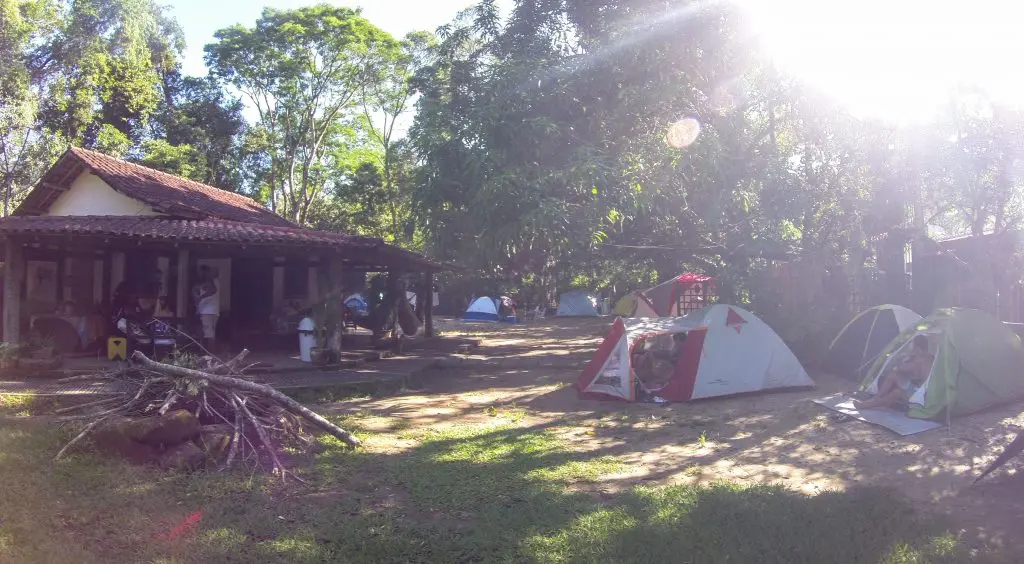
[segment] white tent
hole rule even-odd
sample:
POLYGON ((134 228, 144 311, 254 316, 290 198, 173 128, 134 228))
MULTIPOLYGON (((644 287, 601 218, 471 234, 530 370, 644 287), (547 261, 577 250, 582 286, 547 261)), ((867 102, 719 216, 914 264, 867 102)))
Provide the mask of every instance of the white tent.
POLYGON ((497 303, 493 298, 487 297, 480 297, 473 300, 462 317, 462 321, 491 322, 496 322, 499 320, 497 303))
POLYGON ((595 297, 589 293, 581 290, 574 290, 561 294, 559 301, 556 316, 600 316, 599 312, 597 308, 597 301, 595 297))
POLYGON ((676 355, 673 373, 663 387, 649 391, 667 401, 682 401, 778 389, 808 387, 815 385, 793 353, 770 327, 751 313, 735 306, 717 304, 683 317, 643 319, 617 319, 595 355, 578 379, 577 386, 582 396, 606 399, 610 398, 634 401, 637 383, 636 373, 632 365, 633 350, 641 340, 662 335, 687 334, 676 355))

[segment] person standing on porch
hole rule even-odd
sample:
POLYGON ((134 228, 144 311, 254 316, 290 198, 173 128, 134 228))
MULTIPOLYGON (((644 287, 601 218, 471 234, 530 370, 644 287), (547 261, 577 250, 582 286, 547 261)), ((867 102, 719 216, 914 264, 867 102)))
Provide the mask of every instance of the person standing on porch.
POLYGON ((193 295, 195 299, 197 311, 202 327, 203 336, 207 350, 213 354, 216 343, 216 329, 220 311, 220 299, 218 281, 214 272, 208 265, 200 265, 199 270, 199 282, 193 287, 193 295))

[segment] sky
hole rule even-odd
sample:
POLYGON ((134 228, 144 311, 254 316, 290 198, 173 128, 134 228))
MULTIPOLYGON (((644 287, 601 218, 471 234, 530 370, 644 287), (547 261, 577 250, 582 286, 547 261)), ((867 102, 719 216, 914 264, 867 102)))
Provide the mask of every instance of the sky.
MULTIPOLYGON (((979 86, 1001 101, 1017 104, 1024 102, 1024 74, 1017 69, 1024 58, 1024 6, 1009 0, 859 0, 702 0, 736 2, 751 16, 754 29, 778 66, 846 106, 854 115, 902 124, 926 123, 935 119, 949 102, 950 89, 959 85, 979 86)), ((285 10, 311 4, 318 0, 168 0, 174 14, 184 30, 188 44, 183 66, 187 74, 206 75, 202 47, 213 40, 214 31, 237 23, 252 26, 265 5, 285 10)), ((475 0, 346 0, 331 3, 363 8, 363 16, 398 38, 413 30, 432 30, 452 20, 459 11, 473 4, 475 0)))

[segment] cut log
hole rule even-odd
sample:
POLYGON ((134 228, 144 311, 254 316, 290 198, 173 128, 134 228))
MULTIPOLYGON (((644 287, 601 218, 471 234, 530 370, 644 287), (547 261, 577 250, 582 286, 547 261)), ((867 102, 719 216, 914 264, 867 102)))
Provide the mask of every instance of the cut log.
POLYGON ((234 431, 234 426, 226 424, 217 424, 215 425, 208 425, 201 428, 199 435, 195 440, 196 444, 202 448, 207 459, 211 462, 215 463, 224 459, 232 442, 234 431))
POLYGON ((117 426, 120 432, 130 439, 153 446, 172 446, 186 442, 198 436, 200 432, 200 421, 188 410, 178 409, 162 415, 124 421, 117 426))
POLYGON ((116 417, 111 419, 105 424, 96 429, 92 434, 92 441, 98 451, 108 455, 121 457, 134 464, 155 464, 159 462, 160 452, 155 448, 132 439, 124 434, 123 427, 131 423, 131 420, 125 417, 116 417))

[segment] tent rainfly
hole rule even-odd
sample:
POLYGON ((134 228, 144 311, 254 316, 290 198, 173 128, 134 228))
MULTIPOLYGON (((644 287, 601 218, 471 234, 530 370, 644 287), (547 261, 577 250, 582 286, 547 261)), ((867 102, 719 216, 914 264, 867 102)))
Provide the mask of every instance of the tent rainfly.
POLYGON ((483 322, 495 322, 499 321, 497 302, 492 298, 484 296, 474 299, 462 316, 462 321, 483 322))
POLYGON ((685 333, 686 337, 676 354, 671 376, 662 388, 654 389, 644 384, 643 388, 667 401, 684 401, 777 389, 809 387, 815 385, 793 353, 770 327, 751 313, 735 306, 717 304, 683 317, 643 319, 616 319, 610 331, 578 379, 577 388, 582 397, 631 401, 636 400, 637 376, 633 364, 635 349, 644 340, 685 333))
POLYGON ((887 304, 873 307, 855 316, 838 334, 831 344, 823 366, 829 372, 859 381, 863 379, 874 362, 889 343, 902 333, 914 326, 922 320, 921 316, 902 306, 887 304))
POLYGON ((561 294, 559 301, 556 316, 580 317, 587 316, 599 316, 600 314, 597 308, 597 299, 591 294, 582 290, 574 290, 561 294))
POLYGON ((702 309, 707 303, 701 303, 704 299, 705 289, 714 285, 714 278, 705 275, 690 273, 683 273, 642 292, 658 317, 672 317, 684 315, 690 311, 702 309))
POLYGON ((902 333, 887 346, 868 372, 862 384, 862 390, 877 394, 881 378, 890 372, 900 355, 918 335, 927 335, 929 347, 935 358, 929 375, 910 399, 908 416, 926 419, 935 419, 969 414, 1000 404, 1024 399, 1024 346, 1014 331, 987 313, 975 310, 954 308, 939 311, 902 333))

